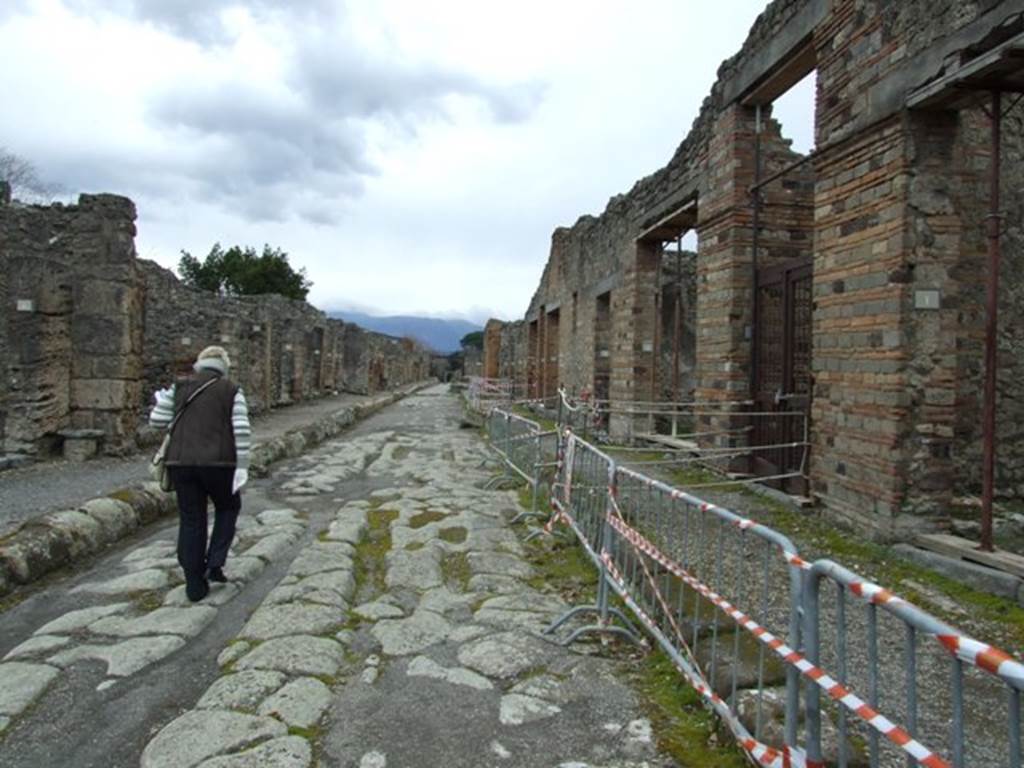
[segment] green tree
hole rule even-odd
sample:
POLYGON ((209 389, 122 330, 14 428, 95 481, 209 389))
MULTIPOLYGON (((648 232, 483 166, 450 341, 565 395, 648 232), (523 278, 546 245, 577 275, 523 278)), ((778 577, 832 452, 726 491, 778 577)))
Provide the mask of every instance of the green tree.
POLYGON ((194 287, 227 295, 248 295, 276 293, 290 298, 304 300, 312 284, 306 275, 304 267, 294 271, 288 261, 288 254, 280 249, 264 245, 262 253, 258 255, 254 248, 233 246, 225 250, 217 242, 202 261, 183 250, 179 263, 179 272, 184 282, 194 287))
POLYGON ((482 351, 484 344, 484 331, 474 331, 463 336, 460 341, 460 346, 465 347, 473 347, 482 351))

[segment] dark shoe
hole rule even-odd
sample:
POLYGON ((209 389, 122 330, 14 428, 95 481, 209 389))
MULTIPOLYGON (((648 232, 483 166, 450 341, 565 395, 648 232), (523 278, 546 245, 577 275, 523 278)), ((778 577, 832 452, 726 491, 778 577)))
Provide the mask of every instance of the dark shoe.
POLYGON ((186 585, 186 595, 191 602, 198 602, 205 598, 209 592, 209 582, 205 577, 193 580, 187 580, 186 585))
POLYGON ((220 567, 215 567, 208 569, 207 577, 210 581, 220 583, 227 583, 228 579, 220 567))

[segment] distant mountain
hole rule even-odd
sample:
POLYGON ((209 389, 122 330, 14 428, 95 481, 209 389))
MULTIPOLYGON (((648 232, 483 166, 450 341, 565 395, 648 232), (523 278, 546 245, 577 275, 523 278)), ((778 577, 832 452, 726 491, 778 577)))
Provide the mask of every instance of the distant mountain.
POLYGON ((408 336, 417 340, 435 351, 446 354, 456 351, 460 348, 459 343, 462 337, 469 333, 482 330, 481 326, 464 320, 409 316, 390 316, 378 317, 354 311, 342 310, 331 310, 326 313, 331 317, 354 323, 366 329, 399 337, 408 336))

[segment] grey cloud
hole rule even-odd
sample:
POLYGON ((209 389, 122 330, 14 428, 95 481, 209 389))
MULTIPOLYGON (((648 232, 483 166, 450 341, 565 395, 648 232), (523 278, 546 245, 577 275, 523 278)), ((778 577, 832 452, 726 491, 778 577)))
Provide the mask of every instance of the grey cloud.
POLYGON ((233 8, 245 8, 258 17, 321 23, 335 19, 341 12, 341 5, 331 0, 302 0, 295 2, 288 0, 65 0, 68 7, 88 15, 111 14, 150 23, 179 37, 207 46, 229 43, 232 38, 223 23, 222 13, 233 8))
POLYGON ((539 83, 523 83, 510 86, 491 85, 467 74, 429 65, 415 66, 399 62, 376 60, 331 41, 307 41, 294 61, 290 82, 296 89, 308 93, 318 109, 328 114, 367 117, 388 117, 402 121, 412 118, 445 117, 444 97, 461 96, 480 99, 500 123, 521 122, 531 115, 543 99, 544 87, 539 83))

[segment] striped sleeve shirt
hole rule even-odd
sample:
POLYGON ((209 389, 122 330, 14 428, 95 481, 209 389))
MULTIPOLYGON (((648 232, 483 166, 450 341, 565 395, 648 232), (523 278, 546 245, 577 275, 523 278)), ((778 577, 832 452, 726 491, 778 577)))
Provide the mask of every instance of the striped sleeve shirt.
MULTIPOLYGON (((236 452, 236 464, 238 468, 248 468, 251 448, 251 427, 248 414, 247 402, 243 390, 238 388, 234 397, 232 412, 232 427, 234 436, 236 452)), ((149 424, 156 428, 168 428, 174 417, 175 387, 173 383, 169 388, 157 391, 155 395, 155 404, 151 410, 149 417, 149 424)))

